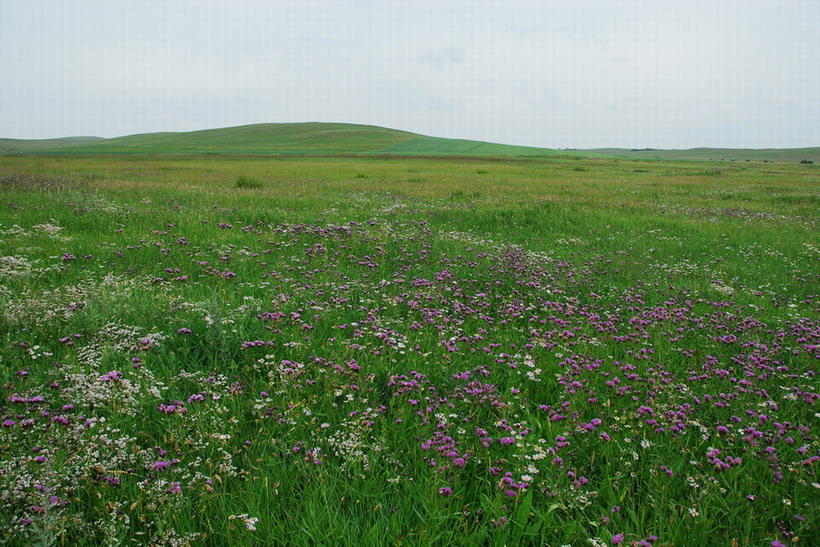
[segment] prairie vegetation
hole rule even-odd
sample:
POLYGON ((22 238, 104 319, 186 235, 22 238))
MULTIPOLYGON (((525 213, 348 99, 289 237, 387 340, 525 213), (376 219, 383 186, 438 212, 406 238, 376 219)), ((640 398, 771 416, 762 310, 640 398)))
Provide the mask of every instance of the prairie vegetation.
POLYGON ((0 157, 0 501, 0 539, 13 544, 279 544, 808 545, 820 543, 820 455, 817 365, 820 354, 820 174, 815 165, 550 158, 176 157, 52 155, 0 157))

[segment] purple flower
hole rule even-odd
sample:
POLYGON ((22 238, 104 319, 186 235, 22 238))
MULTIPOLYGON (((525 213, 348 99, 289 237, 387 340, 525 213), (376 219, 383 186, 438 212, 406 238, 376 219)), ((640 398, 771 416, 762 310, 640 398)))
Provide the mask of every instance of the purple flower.
POLYGON ((515 439, 511 437, 504 437, 500 439, 501 444, 506 445, 514 444, 515 443, 515 439))
POLYGON ((452 489, 449 487, 443 487, 438 490, 439 494, 445 497, 449 497, 452 496, 452 489))
POLYGON ((167 468, 171 465, 169 462, 160 460, 162 461, 155 462, 152 466, 152 470, 163 470, 167 468))
POLYGON ((618 544, 622 542, 624 538, 624 534, 620 533, 613 535, 611 539, 612 544, 614 545, 618 544))

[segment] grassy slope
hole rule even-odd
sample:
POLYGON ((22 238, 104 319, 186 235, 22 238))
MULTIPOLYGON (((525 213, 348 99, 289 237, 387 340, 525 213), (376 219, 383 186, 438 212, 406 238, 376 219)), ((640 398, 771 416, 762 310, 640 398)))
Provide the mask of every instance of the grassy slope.
MULTIPOLYGON (((373 126, 335 123, 295 123, 291 124, 264 124, 176 133, 149 133, 101 140, 93 142, 63 143, 52 147, 47 145, 27 146, 26 152, 73 154, 141 154, 173 155, 188 154, 279 155, 356 155, 361 154, 423 156, 549 156, 558 154, 555 150, 499 144, 468 140, 428 137, 402 131, 373 126)), ((36 141, 20 141, 25 144, 36 141)))
POLYGON ((404 141, 393 146, 376 151, 380 154, 410 155, 417 156, 444 156, 457 155, 480 156, 554 156, 559 154, 557 150, 541 148, 499 144, 471 140, 430 137, 425 136, 404 141))
POLYGON ((150 154, 200 154, 204 153, 229 154, 267 155, 271 154, 298 155, 351 153, 365 152, 392 146, 405 140, 415 138, 416 134, 373 126, 327 123, 301 123, 297 124, 263 124, 177 133, 153 133, 128 136, 110 139, 93 144, 55 150, 59 153, 150 154))
POLYGON ((633 151, 615 148, 564 151, 542 148, 508 145, 469 140, 431 137, 382 127, 351 124, 310 122, 305 123, 263 124, 175 133, 150 133, 107 139, 92 137, 74 137, 58 139, 34 140, 0 139, 0 155, 27 153, 196 155, 200 154, 301 156, 306 155, 383 155, 416 156, 518 156, 539 157, 565 155, 584 157, 612 156, 639 159, 722 161, 767 161, 797 162, 807 159, 820 164, 820 148, 780 149, 764 149, 760 150, 700 148, 685 150, 647 150, 633 151))

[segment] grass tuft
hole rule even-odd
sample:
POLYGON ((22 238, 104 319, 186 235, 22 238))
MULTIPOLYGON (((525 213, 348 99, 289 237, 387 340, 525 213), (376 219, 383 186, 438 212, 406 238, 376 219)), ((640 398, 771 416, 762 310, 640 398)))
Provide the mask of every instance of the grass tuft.
POLYGON ((235 181, 234 188, 243 189, 261 189, 264 185, 262 181, 260 180, 244 176, 238 176, 235 181))

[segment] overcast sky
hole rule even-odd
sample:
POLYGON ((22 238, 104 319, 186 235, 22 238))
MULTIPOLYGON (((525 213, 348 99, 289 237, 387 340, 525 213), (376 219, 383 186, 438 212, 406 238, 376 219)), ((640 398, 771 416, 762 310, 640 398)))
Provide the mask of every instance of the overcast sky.
POLYGON ((820 146, 820 0, 61 0, 0 0, 0 137, 39 138, 79 135, 111 136, 158 131, 180 131, 266 122, 330 121, 372 124, 432 135, 557 148, 626 147, 787 147, 820 146))

